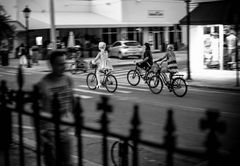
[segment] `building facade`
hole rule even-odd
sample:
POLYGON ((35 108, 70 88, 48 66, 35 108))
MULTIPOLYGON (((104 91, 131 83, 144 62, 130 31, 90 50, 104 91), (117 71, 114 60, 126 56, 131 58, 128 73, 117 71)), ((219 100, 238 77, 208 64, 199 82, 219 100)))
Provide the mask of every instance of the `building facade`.
MULTIPOLYGON (((54 12, 56 35, 57 39, 67 45, 69 33, 73 32, 76 44, 85 47, 85 43, 95 44, 100 41, 104 41, 109 45, 118 40, 136 40, 142 44, 145 42, 149 42, 152 46, 152 51, 165 51, 165 46, 170 43, 175 45, 177 50, 185 41, 185 39, 181 28, 178 24, 180 19, 186 15, 186 5, 184 1, 168 0, 91 0, 87 1, 79 0, 54 0, 54 12)), ((13 44, 16 46, 25 41, 25 33, 24 29, 25 25, 25 21, 22 10, 24 9, 26 5, 32 10, 29 19, 30 45, 42 44, 44 47, 51 42, 51 27, 52 25, 50 19, 50 0, 0 0, 1 3, 11 17, 16 28, 16 37, 13 44), (37 38, 43 40, 37 43, 37 38)))
MULTIPOLYGON (((240 44, 239 40, 240 36, 239 31, 240 16, 240 12, 237 6, 237 1, 218 0, 218 1, 205 2, 199 3, 197 7, 191 12, 190 33, 190 67, 192 71, 198 72, 201 70, 235 70, 240 66, 238 51, 239 53, 240 44)), ((186 24, 186 17, 181 19, 179 23, 186 24)))

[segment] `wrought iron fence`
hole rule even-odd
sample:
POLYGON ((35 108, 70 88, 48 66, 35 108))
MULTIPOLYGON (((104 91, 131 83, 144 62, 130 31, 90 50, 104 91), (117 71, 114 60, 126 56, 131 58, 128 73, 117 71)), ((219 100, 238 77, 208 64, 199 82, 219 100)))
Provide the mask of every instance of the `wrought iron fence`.
MULTIPOLYGON (((116 143, 121 145, 119 152, 119 157, 121 157, 121 162, 118 163, 112 158, 114 165, 128 166, 130 162, 134 166, 139 166, 139 153, 138 149, 140 145, 142 145, 160 149, 166 151, 166 156, 165 161, 167 166, 174 166, 174 154, 178 154, 200 158, 206 160, 209 166, 216 166, 218 162, 219 157, 229 155, 220 153, 219 149, 220 145, 218 138, 218 133, 223 133, 226 131, 226 127, 225 123, 219 120, 220 113, 215 110, 206 110, 206 118, 200 119, 200 128, 203 130, 208 130, 205 142, 205 150, 203 151, 181 148, 176 145, 176 141, 177 137, 175 133, 176 131, 173 114, 173 110, 168 110, 166 125, 164 129, 165 133, 163 143, 148 141, 141 138, 139 111, 138 105, 134 106, 130 132, 129 136, 124 136, 120 134, 112 132, 109 132, 109 122, 108 114, 112 111, 112 107, 109 103, 109 98, 102 95, 101 102, 97 103, 97 109, 102 112, 100 120, 100 129, 96 129, 85 125, 84 122, 83 111, 79 97, 76 97, 75 118, 74 122, 64 121, 60 120, 58 99, 56 94, 53 100, 53 105, 54 111, 52 116, 49 114, 42 114, 39 102, 39 94, 38 89, 35 85, 33 91, 23 91, 24 77, 21 68, 19 68, 19 72, 17 80, 19 88, 18 90, 9 90, 5 81, 1 81, 0 98, 1 98, 0 105, 0 129, 1 135, 0 146, 0 150, 4 152, 5 166, 10 166, 9 153, 9 149, 12 139, 12 112, 18 113, 19 155, 20 153, 19 164, 21 166, 25 166, 25 163, 23 123, 23 114, 33 118, 36 133, 36 160, 37 166, 41 166, 41 148, 40 129, 39 125, 41 120, 52 122, 55 126, 55 132, 56 144, 59 144, 59 125, 67 125, 75 128, 75 131, 77 139, 78 165, 83 166, 83 147, 82 132, 87 131, 94 132, 102 136, 102 166, 108 166, 110 162, 109 158, 110 154, 108 145, 108 137, 112 137, 121 141, 115 142, 112 147, 113 149, 116 143), (30 102, 32 105, 32 112, 26 111, 23 106, 30 102), (132 161, 128 161, 128 146, 131 146, 132 152, 132 161)), ((56 149, 56 161, 58 161, 59 153, 58 149, 56 149)))

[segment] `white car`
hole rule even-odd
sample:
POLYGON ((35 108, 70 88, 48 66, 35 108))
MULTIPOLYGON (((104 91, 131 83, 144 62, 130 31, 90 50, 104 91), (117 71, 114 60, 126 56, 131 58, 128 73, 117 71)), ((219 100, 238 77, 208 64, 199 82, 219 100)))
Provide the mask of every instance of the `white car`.
POLYGON ((138 58, 142 58, 143 52, 144 51, 143 48, 139 42, 132 40, 128 40, 124 41, 117 41, 112 44, 109 48, 109 57, 117 57, 121 59, 132 56, 137 56, 138 58))

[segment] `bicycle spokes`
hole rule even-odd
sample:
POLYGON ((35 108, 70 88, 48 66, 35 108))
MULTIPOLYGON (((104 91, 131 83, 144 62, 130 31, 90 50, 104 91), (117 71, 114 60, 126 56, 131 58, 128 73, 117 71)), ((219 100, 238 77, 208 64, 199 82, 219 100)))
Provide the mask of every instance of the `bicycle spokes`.
POLYGON ((106 78, 105 83, 106 89, 110 92, 112 93, 116 91, 117 87, 117 78, 116 80, 115 76, 111 75, 108 75, 106 78))
POLYGON ((175 95, 179 97, 183 97, 187 92, 187 86, 186 82, 183 78, 179 77, 178 78, 174 78, 172 84, 172 88, 175 95))

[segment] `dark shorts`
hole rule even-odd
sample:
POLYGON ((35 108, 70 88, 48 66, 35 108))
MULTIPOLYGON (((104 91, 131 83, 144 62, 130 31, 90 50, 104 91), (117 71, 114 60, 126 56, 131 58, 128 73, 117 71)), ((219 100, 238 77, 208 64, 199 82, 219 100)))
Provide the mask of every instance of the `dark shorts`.
POLYGON ((136 65, 141 68, 145 70, 149 70, 151 68, 152 64, 148 62, 144 62, 142 63, 137 63, 136 65))

